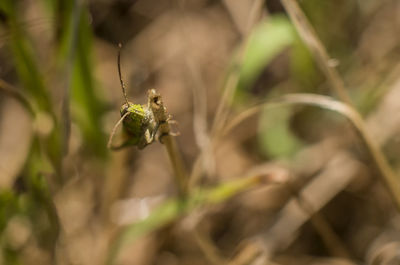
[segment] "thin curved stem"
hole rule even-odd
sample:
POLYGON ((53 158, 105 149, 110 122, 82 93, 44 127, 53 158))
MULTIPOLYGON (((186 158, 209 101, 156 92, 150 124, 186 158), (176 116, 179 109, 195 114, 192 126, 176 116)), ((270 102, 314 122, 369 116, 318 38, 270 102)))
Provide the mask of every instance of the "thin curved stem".
POLYGON ((311 105, 330 110, 339 113, 347 118, 352 124, 358 132, 364 142, 382 177, 386 186, 388 189, 398 210, 400 210, 400 180, 389 164, 379 146, 365 128, 365 124, 359 113, 349 105, 333 99, 327 96, 304 93, 295 93, 286 95, 260 104, 248 109, 237 116, 225 127, 222 135, 225 135, 244 120, 249 117, 258 113, 265 108, 274 108, 290 104, 300 104, 311 105))

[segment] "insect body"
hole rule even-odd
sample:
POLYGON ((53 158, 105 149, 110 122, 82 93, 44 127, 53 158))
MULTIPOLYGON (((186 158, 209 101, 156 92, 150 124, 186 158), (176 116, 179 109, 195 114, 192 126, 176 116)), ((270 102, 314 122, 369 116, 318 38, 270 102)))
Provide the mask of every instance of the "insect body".
MULTIPOLYGON (((128 102, 124 82, 122 81, 120 65, 120 49, 118 55, 118 71, 121 85, 125 99, 126 104, 123 104, 120 110, 121 118, 114 127, 109 139, 108 148, 116 150, 131 145, 136 146, 140 149, 142 149, 153 142, 158 128, 158 124, 156 124, 153 113, 150 108, 151 100, 150 94, 147 105, 134 104, 130 102, 128 102), (115 134, 116 130, 121 123, 122 122, 126 140, 122 144, 115 146, 112 144, 112 140, 115 134)), ((121 48, 121 45, 118 47, 121 48)))
POLYGON ((128 138, 124 144, 124 146, 131 145, 136 145, 139 149, 143 148, 154 141, 157 126, 156 125, 153 114, 148 105, 144 105, 128 103, 122 106, 120 110, 121 117, 124 117, 122 121, 124 130, 128 137, 128 138))

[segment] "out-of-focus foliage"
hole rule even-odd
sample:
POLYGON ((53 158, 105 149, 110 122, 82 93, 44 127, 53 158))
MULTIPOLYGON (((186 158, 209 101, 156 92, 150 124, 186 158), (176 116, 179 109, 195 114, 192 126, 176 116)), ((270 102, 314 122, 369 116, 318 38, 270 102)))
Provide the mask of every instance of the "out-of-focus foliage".
MULTIPOLYGON (((77 114, 74 118, 82 129, 86 146, 91 149, 92 156, 104 157, 106 153, 105 142, 105 136, 100 122, 103 108, 97 97, 98 93, 94 92, 95 88, 90 61, 91 39, 91 30, 88 24, 85 9, 70 2, 70 7, 63 9, 60 5, 67 3, 63 1, 51 1, 52 6, 60 9, 49 16, 56 22, 62 22, 54 24, 55 34, 54 40, 56 45, 50 47, 45 55, 51 60, 43 64, 44 58, 40 58, 40 53, 27 32, 25 27, 21 24, 23 3, 16 1, 2 1, 0 12, 2 16, 2 25, 10 37, 7 47, 12 51, 12 57, 23 93, 33 107, 34 113, 32 122, 35 128, 30 150, 20 177, 23 188, 23 193, 14 195, 19 199, 24 197, 28 202, 23 211, 32 221, 32 228, 40 244, 50 253, 55 252, 55 248, 59 235, 59 222, 48 182, 50 177, 52 182, 57 186, 68 180, 62 165, 63 156, 67 153, 69 141, 69 103, 71 98, 73 109, 77 114), (56 68, 52 69, 54 75, 61 78, 47 77, 46 67, 52 67, 54 62, 58 63, 56 68), (57 101, 53 100, 57 92, 63 96, 57 101), (56 16, 67 16, 58 20, 56 16), (58 55, 58 60, 51 55, 58 55)), ((3 222, 7 221, 13 215, 5 215, 3 222)), ((10 250, 6 257, 14 251, 10 250)))
MULTIPOLYGON (((397 181, 396 171, 390 166, 399 164, 400 146, 397 136, 400 132, 399 77, 400 39, 397 0, 367 1, 328 0, 272 1, 167 1, 145 0, 126 1, 0 0, 0 264, 141 264, 252 264, 241 259, 251 251, 253 258, 269 256, 272 263, 280 265, 301 264, 389 264, 398 258, 400 237, 392 231, 400 227, 398 215, 388 191, 396 190, 397 184, 384 185, 376 180, 389 174, 397 181), (174 195, 177 186, 169 159, 162 144, 156 142, 140 152, 133 148, 111 153, 106 148, 106 137, 120 117, 120 104, 123 100, 116 65, 117 45, 123 41, 122 72, 129 99, 138 104, 146 104, 146 89, 155 88, 161 93, 175 131, 181 132, 176 139, 190 175, 197 177, 185 198, 174 195), (329 57, 325 62, 314 60, 316 51, 306 45, 281 3, 298 3, 313 27, 329 57), (337 71, 355 107, 351 108, 330 98, 336 96, 320 64, 325 64, 337 71), (236 124, 221 137, 213 124, 216 113, 226 115, 226 124, 236 124), (391 165, 380 151, 381 145, 390 159, 391 165)), ((123 137, 119 127, 115 137, 123 137)))
MULTIPOLYGON (((259 24, 251 34, 247 43, 243 58, 240 74, 237 95, 237 101, 244 101, 245 98, 252 98, 250 89, 256 80, 271 61, 284 51, 290 50, 290 54, 289 63, 293 80, 301 85, 304 91, 310 91, 318 84, 320 77, 312 58, 308 50, 301 41, 287 18, 279 15, 269 17, 266 21, 259 24)), ((281 109, 264 111, 260 117, 259 140, 260 142, 259 149, 261 153, 269 157, 289 157, 302 147, 302 141, 292 133, 290 126, 292 113, 289 109, 281 109)), ((277 86, 273 94, 282 94, 277 86)))

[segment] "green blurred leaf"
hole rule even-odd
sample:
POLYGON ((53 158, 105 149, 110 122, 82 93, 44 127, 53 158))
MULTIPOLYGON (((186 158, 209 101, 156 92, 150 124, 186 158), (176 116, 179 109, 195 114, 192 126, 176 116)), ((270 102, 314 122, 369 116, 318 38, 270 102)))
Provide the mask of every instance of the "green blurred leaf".
POLYGON ((276 109, 265 109, 260 117, 258 138, 260 143, 259 147, 261 152, 269 157, 276 158, 286 158, 291 156, 298 150, 303 146, 302 142, 294 135, 290 128, 291 108, 278 108, 276 109))
POLYGON ((291 24, 288 19, 282 16, 272 16, 260 23, 251 34, 248 41, 243 59, 242 66, 240 72, 240 76, 238 88, 239 91, 247 88, 252 85, 261 72, 269 62, 290 45, 291 45, 295 37, 295 32, 291 24))

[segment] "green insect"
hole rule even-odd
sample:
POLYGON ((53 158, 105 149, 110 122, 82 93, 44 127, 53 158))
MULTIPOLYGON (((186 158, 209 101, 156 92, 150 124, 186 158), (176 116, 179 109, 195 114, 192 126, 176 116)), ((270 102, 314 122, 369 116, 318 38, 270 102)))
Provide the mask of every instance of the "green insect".
POLYGON ((153 112, 151 110, 150 106, 152 98, 149 92, 147 105, 135 104, 128 101, 126 92, 125 85, 122 79, 120 63, 121 44, 119 44, 118 58, 117 60, 119 77, 125 101, 120 110, 121 118, 116 124, 113 129, 108 142, 108 149, 117 150, 127 146, 136 146, 141 149, 154 142, 159 125, 155 121, 153 112), (112 141, 118 126, 122 123, 125 136, 125 141, 118 145, 113 145, 112 141))

